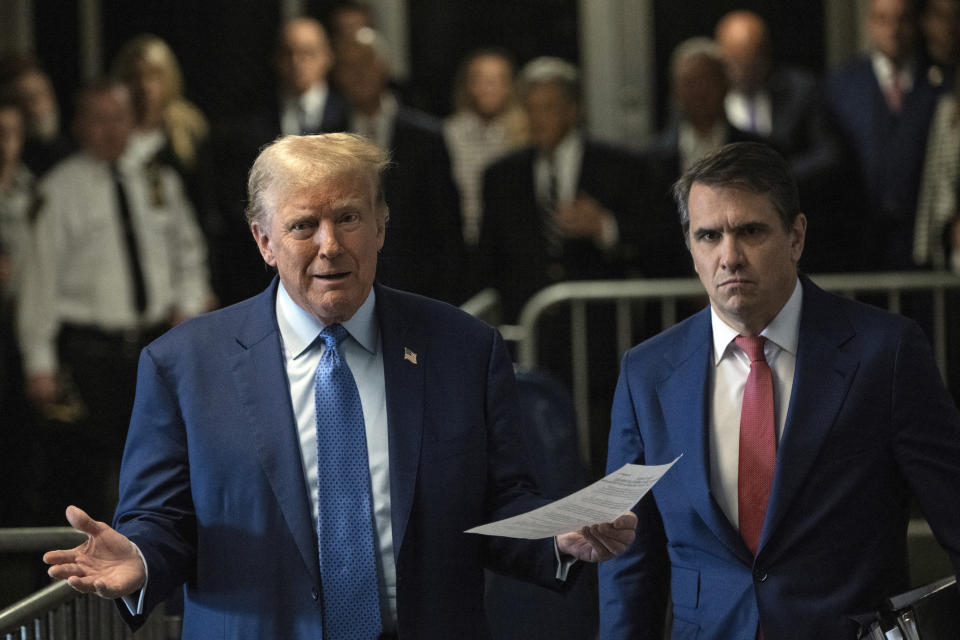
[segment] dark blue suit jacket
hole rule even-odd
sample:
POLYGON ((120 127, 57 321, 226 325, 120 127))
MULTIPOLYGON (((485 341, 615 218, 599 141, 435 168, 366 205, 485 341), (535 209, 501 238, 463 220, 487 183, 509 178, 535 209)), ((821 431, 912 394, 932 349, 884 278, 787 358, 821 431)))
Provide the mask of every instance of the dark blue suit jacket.
POLYGON ((631 350, 624 359, 612 414, 608 466, 612 470, 627 462, 662 464, 684 455, 639 507, 638 543, 624 555, 600 566, 601 638, 661 638, 666 577, 673 600, 673 638, 753 640, 759 618, 766 640, 856 637, 856 627, 847 616, 876 609, 886 597, 908 588, 906 537, 909 495, 913 493, 939 540, 950 552, 955 568, 960 566, 960 415, 944 387, 925 338, 912 321, 824 292, 805 279, 794 383, 784 431, 778 447, 775 476, 756 560, 711 495, 709 480, 709 378, 714 356, 709 308, 631 350))
POLYGON ((862 229, 866 266, 874 268, 909 268, 912 264, 912 245, 913 223, 926 147, 928 130, 941 88, 932 86, 922 71, 926 66, 919 64, 913 89, 904 96, 901 111, 897 114, 890 112, 868 57, 832 74, 828 81, 826 94, 828 119, 840 134, 857 168, 858 204, 861 208, 862 229))
MULTIPOLYGON (((147 347, 141 357, 137 393, 120 479, 120 500, 114 526, 139 546, 149 566, 146 611, 186 582, 183 638, 321 638, 321 606, 316 527, 308 501, 274 309, 276 282, 264 293, 236 305, 184 323, 147 347)), ((540 505, 540 499, 532 495, 514 430, 518 416, 512 368, 498 332, 450 306, 376 285, 376 311, 383 351, 389 438, 392 524, 397 572, 398 625, 400 638, 485 638, 487 633, 483 606, 484 566, 556 588, 554 552, 551 541, 520 542, 461 533, 467 528, 540 505), (416 354, 416 365, 404 357, 407 348, 416 354)))

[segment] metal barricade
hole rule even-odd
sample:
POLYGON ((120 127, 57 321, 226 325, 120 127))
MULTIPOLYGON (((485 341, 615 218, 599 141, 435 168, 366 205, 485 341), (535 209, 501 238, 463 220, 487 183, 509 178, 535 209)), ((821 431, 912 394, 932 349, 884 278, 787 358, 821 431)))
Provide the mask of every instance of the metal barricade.
MULTIPOLYGON (((115 640, 135 638, 139 640, 167 640, 178 637, 179 618, 168 619, 161 606, 152 612, 143 626, 134 634, 123 622, 112 602, 93 595, 86 595, 75 592, 65 581, 56 581, 39 591, 0 611, 0 640, 115 640)), ((84 534, 68 527, 0 528, 0 553, 39 553, 50 549, 74 547, 87 539, 84 534)))
MULTIPOLYGON (((587 306, 595 304, 612 305, 615 321, 617 350, 620 355, 634 344, 634 310, 638 302, 660 302, 662 330, 678 321, 678 303, 687 300, 707 299, 703 287, 697 278, 679 279, 644 279, 613 281, 576 281, 559 283, 541 290, 528 301, 520 313, 518 324, 499 327, 504 337, 517 343, 518 363, 532 368, 538 364, 539 322, 546 312, 564 304, 570 307, 570 335, 572 388, 577 415, 580 453, 585 464, 589 466, 591 446, 590 438, 589 355, 587 347, 587 306)), ((886 295, 887 309, 900 313, 904 292, 926 292, 932 296, 932 344, 938 365, 946 380, 946 292, 952 290, 960 291, 960 278, 947 272, 888 272, 882 273, 830 274, 810 276, 821 288, 850 297, 866 294, 886 295)))

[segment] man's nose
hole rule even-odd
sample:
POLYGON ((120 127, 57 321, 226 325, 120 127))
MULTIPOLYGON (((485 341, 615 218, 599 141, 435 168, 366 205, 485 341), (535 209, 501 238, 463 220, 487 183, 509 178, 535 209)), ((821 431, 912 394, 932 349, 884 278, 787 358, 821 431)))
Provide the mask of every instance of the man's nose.
POLYGON ((341 253, 342 249, 336 226, 332 221, 323 221, 318 228, 317 234, 318 254, 327 258, 333 258, 337 256, 341 253))
POLYGON ((743 255, 740 243, 734 234, 726 233, 723 237, 720 247, 720 257, 722 267, 729 271, 736 271, 743 266, 743 255))

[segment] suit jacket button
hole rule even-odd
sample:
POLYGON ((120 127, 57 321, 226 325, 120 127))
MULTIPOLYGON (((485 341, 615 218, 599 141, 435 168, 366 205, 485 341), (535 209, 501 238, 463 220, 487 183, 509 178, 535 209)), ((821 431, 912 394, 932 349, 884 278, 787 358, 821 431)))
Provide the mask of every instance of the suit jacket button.
POLYGON ((757 571, 755 574, 755 579, 759 582, 764 582, 768 579, 768 574, 765 572, 757 571))
POLYGON ((311 591, 311 596, 314 601, 318 601, 319 597, 319 593, 317 589, 313 588, 311 591))

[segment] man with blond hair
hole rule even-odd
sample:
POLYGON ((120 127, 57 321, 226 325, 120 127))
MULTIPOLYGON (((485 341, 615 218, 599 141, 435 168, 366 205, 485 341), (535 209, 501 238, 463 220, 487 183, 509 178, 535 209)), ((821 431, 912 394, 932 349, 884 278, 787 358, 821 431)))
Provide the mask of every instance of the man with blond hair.
POLYGON ((449 305, 384 287, 374 281, 378 250, 383 246, 387 211, 380 182, 387 155, 357 135, 329 135, 280 138, 261 153, 250 172, 248 222, 264 261, 279 274, 262 294, 184 325, 148 346, 142 355, 114 530, 70 506, 66 517, 90 539, 77 549, 46 553, 53 577, 67 578, 75 589, 125 601, 119 609, 133 626, 172 591, 186 582, 183 637, 278 638, 486 638, 483 602, 484 566, 561 590, 573 558, 596 562, 623 550, 634 537, 634 515, 543 541, 516 541, 463 534, 470 527, 538 506, 514 431, 519 419, 512 369, 498 332, 449 305))

